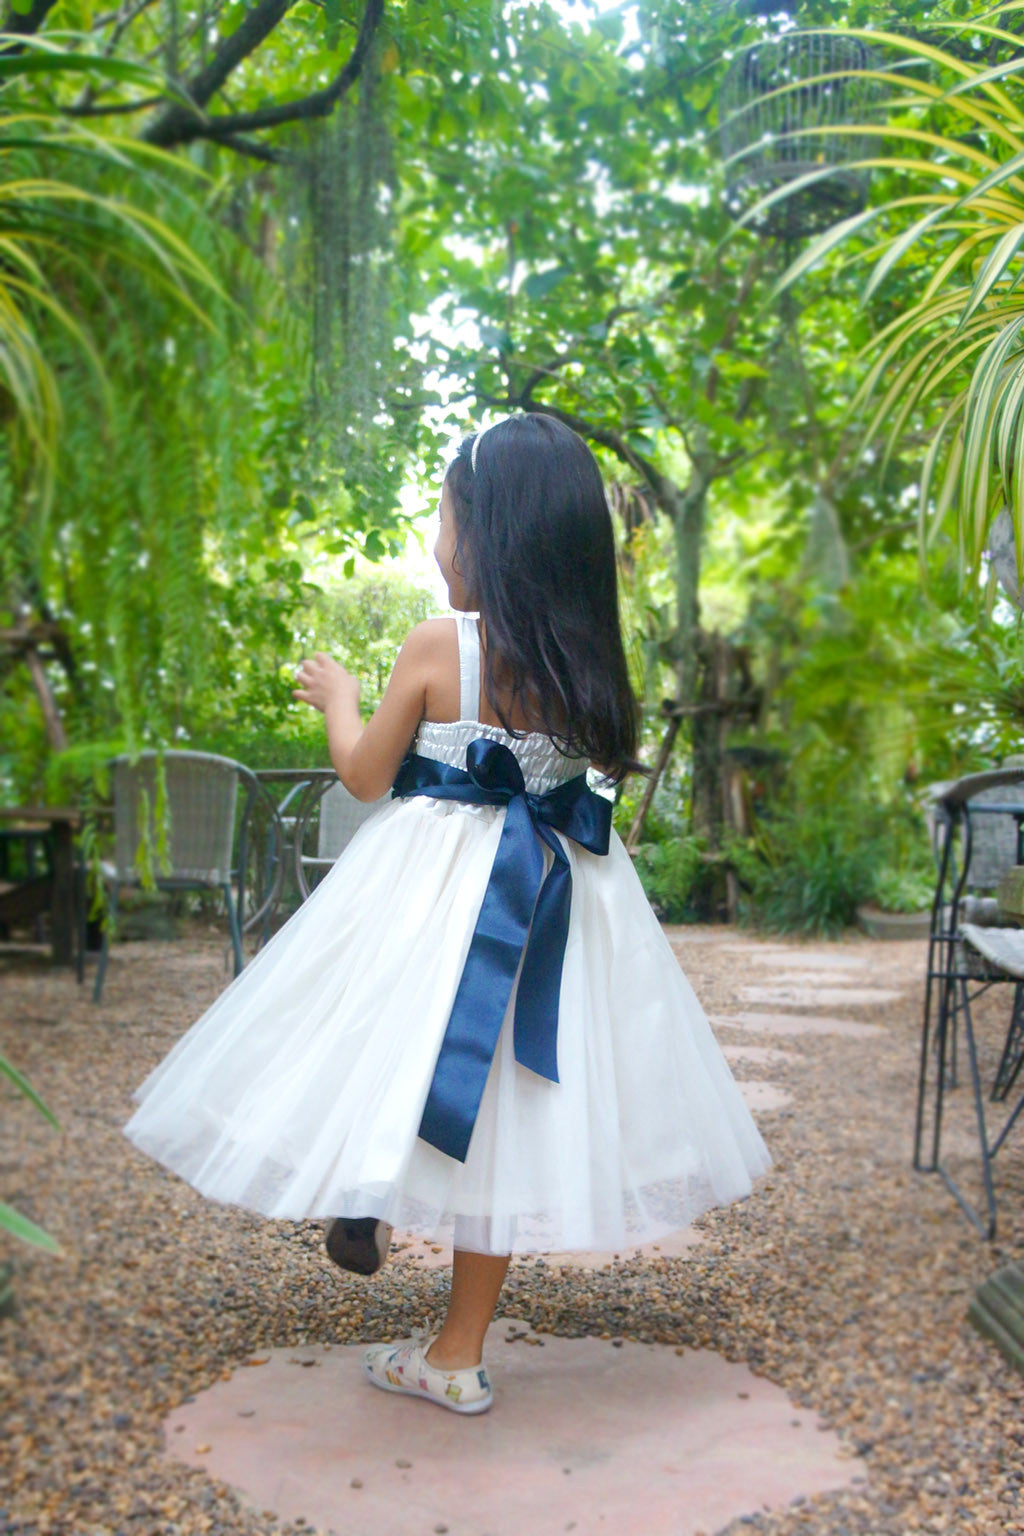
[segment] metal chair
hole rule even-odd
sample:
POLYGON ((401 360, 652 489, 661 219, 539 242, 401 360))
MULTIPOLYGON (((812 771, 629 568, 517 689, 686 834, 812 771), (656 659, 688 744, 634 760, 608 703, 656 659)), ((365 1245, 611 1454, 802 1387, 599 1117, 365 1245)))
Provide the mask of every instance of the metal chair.
POLYGON ((1024 1061, 1024 929, 1002 926, 996 892, 1004 872, 1024 861, 1024 767, 971 775, 939 789, 933 802, 932 825, 938 872, 932 912, 914 1138, 913 1167, 920 1172, 938 1172, 978 1231, 990 1238, 995 1235, 997 1206, 991 1165, 1024 1108, 1024 1093, 995 1134, 989 1131, 971 1006, 995 984, 1014 987, 1012 1013, 989 1097, 992 1103, 1004 1103, 1016 1084, 1024 1061), (958 1034, 963 1031, 984 1192, 985 1218, 963 1192, 942 1158, 943 1113, 948 1095, 958 1087, 958 1034), (925 1124, 931 1102, 930 1135, 925 1124))
POLYGON ((243 968, 241 909, 246 930, 258 924, 275 901, 280 885, 281 835, 275 807, 249 770, 229 758, 200 752, 172 751, 161 753, 143 752, 136 759, 120 756, 112 762, 114 813, 114 859, 102 865, 103 880, 109 891, 109 910, 93 993, 94 1002, 101 998, 109 955, 110 930, 117 918, 120 889, 149 881, 161 890, 216 889, 224 894, 234 959, 235 976, 243 968), (278 876, 274 888, 259 892, 259 909, 246 915, 247 887, 246 835, 253 809, 264 802, 269 806, 268 823, 278 847, 278 876), (247 791, 242 819, 241 852, 236 866, 234 855, 240 781, 247 791), (237 901, 233 887, 237 878, 240 893, 237 901))
POLYGON ((337 778, 327 783, 313 783, 297 814, 293 838, 295 876, 303 899, 309 896, 313 885, 332 867, 364 822, 392 798, 389 793, 372 802, 363 802, 354 797, 337 778), (304 847, 313 814, 318 808, 319 812, 317 831, 317 850, 315 855, 306 855, 304 847), (311 886, 310 875, 314 876, 311 886))

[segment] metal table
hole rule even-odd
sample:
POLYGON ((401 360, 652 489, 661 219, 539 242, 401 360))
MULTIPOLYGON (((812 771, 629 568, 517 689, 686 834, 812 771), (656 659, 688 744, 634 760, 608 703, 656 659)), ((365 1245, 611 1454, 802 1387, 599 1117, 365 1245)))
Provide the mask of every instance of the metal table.
POLYGON ((49 912, 54 962, 67 966, 75 962, 76 913, 78 898, 74 850, 74 837, 82 820, 77 810, 66 807, 38 806, 10 806, 0 808, 0 925, 24 920, 49 912), (9 880, 8 854, 12 844, 18 843, 25 849, 27 870, 24 878, 9 880), (35 875, 32 859, 32 846, 41 842, 46 850, 50 870, 40 875, 35 875))

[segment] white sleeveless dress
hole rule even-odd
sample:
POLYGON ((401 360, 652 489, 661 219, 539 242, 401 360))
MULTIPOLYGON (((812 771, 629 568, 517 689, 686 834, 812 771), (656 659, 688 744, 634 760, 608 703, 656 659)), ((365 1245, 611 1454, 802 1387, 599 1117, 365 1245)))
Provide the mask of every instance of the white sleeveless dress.
MULTIPOLYGON (((498 843, 505 810, 420 796, 393 800, 367 820, 311 897, 184 1036, 135 1094, 140 1106, 125 1129, 132 1142, 210 1197, 277 1218, 373 1216, 426 1237, 453 1235, 459 1247, 494 1253, 630 1248, 685 1226, 702 1211, 745 1197, 770 1158, 691 988, 655 918, 624 847, 613 831, 608 855, 595 855, 562 836, 574 882, 557 1026, 558 1083, 537 1076, 514 1059, 510 1001, 464 1164, 417 1137, 420 1119, 498 843)), ((477 721, 480 687, 479 637, 475 617, 458 617, 462 718, 453 724, 422 723, 415 752, 463 768, 469 743, 483 736, 506 744, 518 759, 529 791, 542 793, 578 775, 587 765, 562 755, 546 735, 515 736, 477 721)))

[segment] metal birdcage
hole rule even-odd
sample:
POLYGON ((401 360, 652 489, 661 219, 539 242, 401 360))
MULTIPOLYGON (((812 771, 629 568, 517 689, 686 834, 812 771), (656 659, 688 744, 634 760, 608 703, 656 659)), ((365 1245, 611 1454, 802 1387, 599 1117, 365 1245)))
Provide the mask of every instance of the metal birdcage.
POLYGON ((754 221, 752 227, 765 236, 794 240, 817 233, 866 206, 868 174, 852 165, 872 153, 870 135, 835 131, 841 126, 864 123, 877 97, 876 83, 864 74, 876 66, 870 50, 857 39, 837 33, 814 34, 795 32, 747 48, 734 59, 724 80, 720 105, 720 133, 730 210, 737 216, 758 200, 812 172, 829 169, 831 173, 775 203, 754 221))

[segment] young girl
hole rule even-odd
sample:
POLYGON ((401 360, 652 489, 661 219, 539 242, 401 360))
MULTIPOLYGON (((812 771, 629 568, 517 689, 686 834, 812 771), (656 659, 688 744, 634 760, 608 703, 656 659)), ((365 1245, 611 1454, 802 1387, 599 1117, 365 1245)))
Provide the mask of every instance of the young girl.
POLYGON ((553 419, 514 416, 463 442, 444 479, 436 555, 457 617, 423 622, 406 639, 379 710, 362 726, 356 680, 323 653, 301 663, 294 696, 324 713, 332 762, 349 791, 369 802, 394 786, 394 798, 367 820, 319 888, 145 1081, 127 1135, 205 1194, 276 1218, 334 1217, 327 1249, 342 1266, 366 1274, 380 1265, 393 1226, 431 1237, 453 1227, 454 1255, 449 1311, 433 1342, 374 1346, 365 1357, 370 1382, 472 1414, 490 1407, 492 1391, 480 1353, 512 1252, 628 1249, 688 1225, 701 1211, 745 1197, 770 1160, 703 1013, 650 909, 625 849, 610 827, 610 801, 588 785, 589 767, 615 782, 634 764, 636 724, 618 622, 613 532, 597 465, 583 441, 553 419))

